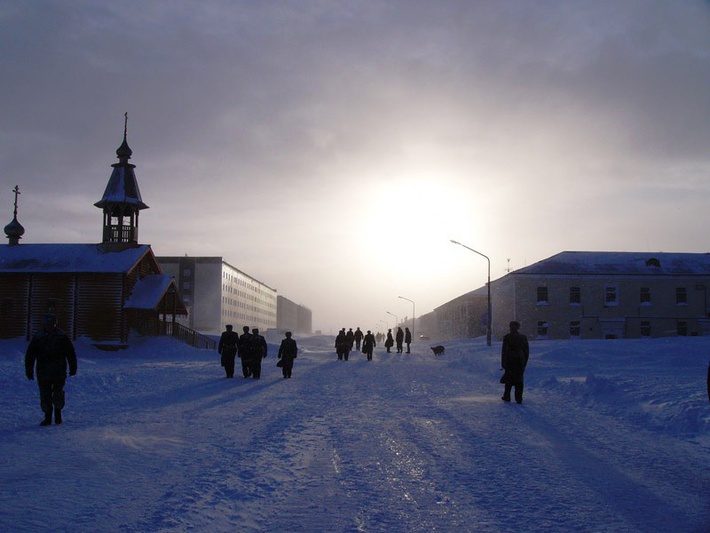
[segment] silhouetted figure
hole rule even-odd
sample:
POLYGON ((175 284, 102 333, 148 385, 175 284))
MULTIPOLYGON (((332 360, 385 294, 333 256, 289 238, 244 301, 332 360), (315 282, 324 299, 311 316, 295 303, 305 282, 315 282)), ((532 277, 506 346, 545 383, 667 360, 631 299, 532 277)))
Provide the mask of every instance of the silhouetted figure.
POLYGON ((57 317, 53 314, 47 314, 44 318, 42 329, 34 335, 27 348, 25 356, 25 369, 27 378, 33 381, 36 366, 36 376, 39 389, 40 405, 45 417, 39 425, 46 426, 52 424, 52 413, 56 424, 62 424, 62 410, 65 405, 65 395, 64 388, 67 376, 67 365, 69 369, 69 375, 74 376, 77 371, 77 361, 73 344, 67 335, 57 327, 57 317))
POLYGON ((397 353, 403 353, 403 349, 404 333, 400 326, 397 328, 396 337, 396 343, 397 353))
POLYGON ((363 352, 366 356, 368 361, 372 361, 374 348, 376 345, 376 339, 369 329, 363 339, 363 352))
POLYGON ((504 374, 501 378, 501 383, 505 384, 504 393, 502 399, 508 403, 511 399, 510 395, 512 387, 515 387, 515 399, 518 404, 523 402, 524 374, 529 357, 529 346, 527 337, 519 332, 520 325, 516 320, 509 323, 510 332, 504 336, 502 348, 501 361, 501 366, 505 370, 504 374))
POLYGON ((297 356, 297 343, 292 337, 292 332, 286 332, 285 335, 286 338, 282 340, 279 350, 278 355, 284 378, 291 378, 294 360, 297 356))
POLYGON ((336 337, 335 342, 335 347, 338 360, 343 360, 347 361, 349 356, 350 346, 345 330, 343 327, 336 337))
POLYGON ((234 378, 235 363, 235 359, 237 352, 237 348, 239 341, 239 335, 233 331, 233 325, 226 325, 226 330, 221 335, 218 345, 218 352, 221 356, 221 365, 225 368, 226 378, 234 378))
POLYGON ((391 329, 388 329, 384 346, 386 347, 387 351, 387 353, 391 353, 391 348, 394 344, 394 339, 392 335, 391 329))
POLYGON ((405 342, 407 348, 406 353, 408 354, 412 353, 410 351, 410 347, 412 340, 412 336, 411 332, 408 327, 405 329, 404 344, 405 342))
POLYGON ((348 351, 348 352, 352 351, 354 344, 354 338, 355 336, 353 331, 350 327, 348 331, 346 334, 346 338, 349 344, 348 351))
POLYGON ((259 334, 259 328, 252 328, 251 351, 250 365, 249 366, 252 373, 252 377, 255 379, 260 379, 262 360, 267 357, 268 347, 265 338, 259 334))
POLYGON ((354 333, 355 345, 357 350, 360 351, 361 347, 361 344, 364 337, 363 333, 359 327, 357 327, 355 332, 354 333))
POLYGON ((243 326, 243 333, 240 337, 238 347, 238 355, 241 361, 242 370, 244 378, 247 378, 251 376, 251 370, 250 366, 251 360, 251 348, 252 336, 250 332, 250 328, 247 326, 243 326))

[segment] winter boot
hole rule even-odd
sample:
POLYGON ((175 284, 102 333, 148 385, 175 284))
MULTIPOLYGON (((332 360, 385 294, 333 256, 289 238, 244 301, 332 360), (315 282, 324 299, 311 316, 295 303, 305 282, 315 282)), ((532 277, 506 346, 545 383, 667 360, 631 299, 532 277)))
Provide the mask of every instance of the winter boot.
POLYGON ((52 424, 52 414, 51 410, 47 410, 49 411, 45 411, 45 418, 40 422, 40 426, 47 426, 52 424))
POLYGON ((54 411, 55 420, 55 424, 61 424, 62 422, 62 418, 61 409, 57 408, 55 408, 54 411))

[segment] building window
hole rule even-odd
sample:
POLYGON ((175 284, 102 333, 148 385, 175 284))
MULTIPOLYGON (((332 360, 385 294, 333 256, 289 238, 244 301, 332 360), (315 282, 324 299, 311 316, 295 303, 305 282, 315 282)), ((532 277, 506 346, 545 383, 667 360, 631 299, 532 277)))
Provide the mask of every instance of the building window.
POLYGON ((687 305, 687 291, 685 287, 679 287, 677 288, 676 289, 676 304, 679 305, 687 305))
POLYGON ((577 305, 581 304, 581 291, 580 287, 570 287, 569 292, 569 301, 570 305, 577 305))
POLYGON ((544 286, 541 286, 537 288, 537 304, 540 305, 547 305, 548 303, 548 288, 544 286))
POLYGON ((571 321, 570 324, 570 337, 575 338, 579 338, 581 333, 581 322, 579 321, 571 321))
POLYGON ((605 289, 605 306, 618 306, 618 291, 617 287, 613 286, 606 286, 605 289))
POLYGON ((641 287, 640 290, 640 304, 646 306, 651 305, 651 295, 650 288, 648 287, 641 287))
POLYGON ((537 334, 538 338, 547 338, 548 334, 548 322, 544 321, 539 321, 537 327, 537 334))
POLYGON ((651 335, 651 325, 650 321, 642 321, 640 325, 640 336, 643 337, 650 337, 651 335))
POLYGON ((677 335, 680 336, 687 336, 687 322, 683 321, 678 321, 677 324, 677 335))

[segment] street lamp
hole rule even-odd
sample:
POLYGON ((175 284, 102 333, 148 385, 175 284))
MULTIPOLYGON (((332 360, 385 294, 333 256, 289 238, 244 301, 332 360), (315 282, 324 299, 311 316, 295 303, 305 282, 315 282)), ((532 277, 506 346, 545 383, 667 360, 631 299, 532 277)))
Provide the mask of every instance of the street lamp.
POLYGON ((459 242, 454 240, 450 240, 450 242, 456 244, 465 248, 485 258, 488 262, 488 270, 487 293, 487 330, 486 334, 487 338, 487 345, 491 347, 492 325, 491 293, 490 276, 490 261, 489 257, 484 254, 465 245, 459 242))
POLYGON ((396 327, 398 323, 398 319, 397 315, 394 314, 388 311, 386 313, 395 317, 395 327, 396 327))
POLYGON ((415 312, 415 303, 414 301, 402 296, 398 296, 399 299, 402 299, 408 301, 412 303, 413 310, 412 319, 412 328, 410 332, 412 336, 413 339, 414 337, 414 332, 415 312))

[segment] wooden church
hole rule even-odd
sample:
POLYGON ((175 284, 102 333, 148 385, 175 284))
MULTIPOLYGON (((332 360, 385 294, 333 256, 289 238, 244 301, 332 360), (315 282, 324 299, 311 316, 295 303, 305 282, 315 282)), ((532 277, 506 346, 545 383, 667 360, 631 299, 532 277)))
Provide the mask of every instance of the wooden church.
POLYGON ((19 187, 15 187, 14 218, 4 229, 9 242, 0 246, 0 338, 31 337, 41 326, 44 313, 57 314, 59 325, 72 338, 85 337, 104 348, 125 347, 132 330, 142 334, 175 334, 180 325, 175 321, 176 315, 187 315, 186 307, 180 296, 174 278, 163 274, 150 245, 138 244, 139 212, 149 207, 142 201, 133 165, 129 161, 133 153, 128 145, 125 126, 123 141, 117 151, 118 162, 112 165, 113 169, 102 198, 93 205, 103 210, 103 235, 101 244, 19 244, 26 229, 17 221, 19 187))

